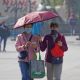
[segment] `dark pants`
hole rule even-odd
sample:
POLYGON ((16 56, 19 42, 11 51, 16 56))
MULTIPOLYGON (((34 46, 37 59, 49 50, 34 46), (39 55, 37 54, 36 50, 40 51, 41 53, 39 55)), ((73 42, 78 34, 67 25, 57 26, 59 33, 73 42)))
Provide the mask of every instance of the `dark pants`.
MULTIPOLYGON (((3 51, 5 51, 7 39, 7 36, 6 38, 2 38, 1 36, 1 41, 0 45, 2 42, 3 40, 3 51)), ((1 49, 1 44, 0 46, 1 49)))
POLYGON ((30 77, 30 69, 29 64, 30 63, 26 62, 19 61, 19 64, 22 76, 22 80, 32 80, 30 77))

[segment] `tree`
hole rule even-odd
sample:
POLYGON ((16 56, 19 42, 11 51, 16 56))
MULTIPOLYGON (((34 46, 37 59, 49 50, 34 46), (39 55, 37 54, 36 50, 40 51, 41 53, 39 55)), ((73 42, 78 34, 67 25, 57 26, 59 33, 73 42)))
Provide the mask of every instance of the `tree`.
POLYGON ((28 0, 29 4, 29 12, 31 12, 32 11, 31 6, 31 0, 28 0))
POLYGON ((68 11, 69 16, 72 11, 74 14, 79 14, 80 12, 80 3, 79 5, 80 1, 80 0, 64 0, 65 2, 66 8, 68 11))
POLYGON ((80 14, 80 0, 65 0, 66 9, 68 13, 68 18, 72 13, 76 16, 77 20, 77 24, 75 28, 75 30, 79 35, 79 40, 80 38, 80 30, 79 32, 80 28, 79 25, 80 27, 80 18, 79 20, 80 14))

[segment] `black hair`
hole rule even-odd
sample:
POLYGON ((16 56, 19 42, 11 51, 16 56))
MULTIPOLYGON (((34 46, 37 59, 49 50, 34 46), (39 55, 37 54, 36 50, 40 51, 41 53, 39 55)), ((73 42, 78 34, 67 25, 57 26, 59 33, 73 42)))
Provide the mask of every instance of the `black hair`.
POLYGON ((24 30, 26 28, 31 28, 33 25, 33 23, 29 24, 27 24, 23 25, 24 30), (25 27, 28 26, 30 27, 25 27))
POLYGON ((55 23, 51 22, 50 27, 51 28, 58 28, 59 27, 57 23, 55 23))

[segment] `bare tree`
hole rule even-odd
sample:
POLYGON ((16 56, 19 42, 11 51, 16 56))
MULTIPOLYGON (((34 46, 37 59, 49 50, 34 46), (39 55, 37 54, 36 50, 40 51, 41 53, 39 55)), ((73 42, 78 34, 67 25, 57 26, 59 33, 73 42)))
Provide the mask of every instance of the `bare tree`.
POLYGON ((29 4, 29 12, 33 11, 32 10, 31 4, 31 0, 28 0, 29 4))
POLYGON ((66 8, 68 11, 68 17, 72 11, 74 14, 75 14, 79 12, 80 11, 79 7, 80 3, 79 5, 80 1, 80 0, 64 0, 65 2, 66 8))

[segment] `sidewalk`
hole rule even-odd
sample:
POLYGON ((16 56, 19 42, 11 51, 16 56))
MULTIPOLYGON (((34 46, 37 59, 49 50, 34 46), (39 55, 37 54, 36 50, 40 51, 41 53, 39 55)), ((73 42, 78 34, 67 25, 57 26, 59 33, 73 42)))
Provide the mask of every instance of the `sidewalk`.
MULTIPOLYGON (((80 48, 80 41, 78 41, 75 39, 77 38, 72 36, 68 37, 69 36, 66 37, 69 48, 69 49, 65 54, 63 66, 62 79, 60 80, 80 80, 80 56, 79 52, 80 48)), ((6 47, 7 52, 6 53, 2 52, 0 52, 0 80, 21 80, 21 76, 20 71, 18 65, 19 67, 17 60, 17 53, 14 46, 15 42, 10 40, 9 38, 7 48, 6 47)), ((37 80, 47 80, 46 77, 42 79, 34 79, 37 80)), ((42 57, 44 60, 44 56, 42 52, 42 57)))

